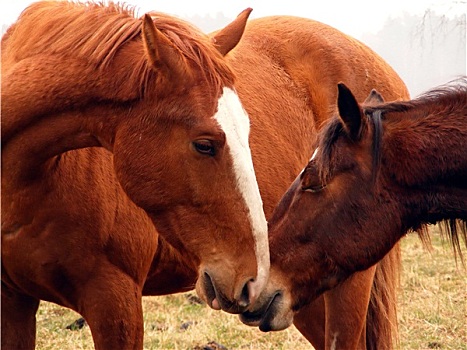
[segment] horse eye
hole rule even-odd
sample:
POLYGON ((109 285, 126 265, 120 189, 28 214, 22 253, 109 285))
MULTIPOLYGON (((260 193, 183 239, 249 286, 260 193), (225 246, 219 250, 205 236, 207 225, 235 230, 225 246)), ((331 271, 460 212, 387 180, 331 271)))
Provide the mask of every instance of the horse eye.
POLYGON ((325 188, 327 186, 321 185, 317 185, 319 186, 312 186, 304 188, 302 186, 302 190, 306 192, 316 193, 319 192, 325 188))
POLYGON ((193 142, 193 145, 195 149, 198 153, 206 155, 213 156, 216 154, 216 150, 211 140, 199 140, 193 142))
POLYGON ((316 168, 309 164, 305 169, 303 173, 302 174, 301 179, 302 191, 310 192, 315 193, 320 191, 325 188, 325 185, 323 185, 319 176, 316 168))

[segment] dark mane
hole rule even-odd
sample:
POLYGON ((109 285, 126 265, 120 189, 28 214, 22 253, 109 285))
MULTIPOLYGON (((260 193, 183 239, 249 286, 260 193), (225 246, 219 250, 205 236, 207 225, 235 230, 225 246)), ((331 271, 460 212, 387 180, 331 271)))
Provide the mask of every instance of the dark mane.
POLYGON ((460 108, 464 108, 467 103, 467 77, 462 77, 428 91, 409 101, 399 101, 383 103, 383 104, 375 106, 364 106, 365 112, 369 114, 373 113, 379 109, 383 114, 387 112, 406 112, 418 108, 423 108, 427 110, 442 110, 449 113, 449 110, 459 110, 460 108))
MULTIPOLYGON (((459 111, 463 111, 466 118, 467 106, 467 77, 462 77, 446 84, 427 91, 411 101, 402 101, 390 102, 377 106, 364 107, 364 113, 378 119, 384 118, 384 114, 389 113, 401 113, 419 110, 423 113, 421 117, 440 114, 446 115, 453 114, 459 114, 459 111)), ((459 233, 462 237, 467 247, 467 222, 461 219, 445 219, 438 222, 438 225, 442 234, 452 245, 455 257, 459 257, 463 263, 463 257, 460 246, 459 233)), ((413 227, 412 230, 417 232, 423 242, 430 245, 430 238, 427 226, 431 223, 423 223, 418 227, 413 227)), ((381 147, 375 147, 376 140, 373 140, 374 150, 381 147)), ((380 155, 373 152, 373 157, 381 157, 380 155)), ((373 173, 378 171, 374 168, 373 173)))
MULTIPOLYGON (((8 49, 15 53, 15 57, 17 61, 37 55, 61 55, 81 58, 97 69, 108 66, 119 50, 127 43, 141 35, 142 21, 136 17, 135 7, 110 2, 109 4, 90 2, 83 3, 50 1, 46 2, 34 3, 23 12, 16 23, 8 30, 2 41, 8 41, 8 45, 2 44, 2 49, 8 49)), ((200 67, 206 78, 217 86, 224 86, 225 82, 232 83, 232 73, 223 61, 221 56, 210 42, 209 38, 198 29, 186 22, 166 14, 154 12, 150 14, 155 20, 155 26, 166 35, 194 65, 200 67)), ((138 85, 147 85, 152 70, 142 53, 139 61, 128 68, 135 70, 129 74, 138 85)))
POLYGON ((318 152, 316 156, 318 168, 318 171, 320 175, 321 181, 324 185, 328 180, 331 175, 330 166, 331 157, 333 146, 342 134, 344 129, 341 121, 336 115, 324 126, 320 136, 318 147, 318 152))
MULTIPOLYGON (((330 121, 323 129, 318 147, 319 147, 317 157, 320 161, 318 163, 318 169, 322 183, 326 183, 332 174, 331 173, 331 156, 334 145, 341 135, 345 135, 343 123, 340 118, 336 116, 330 120, 330 121)), ((383 128, 382 121, 382 114, 381 110, 375 110, 373 114, 371 115, 366 114, 368 121, 372 126, 373 131, 372 152, 373 161, 372 174, 373 181, 375 180, 380 167, 381 157, 381 148, 383 128)))

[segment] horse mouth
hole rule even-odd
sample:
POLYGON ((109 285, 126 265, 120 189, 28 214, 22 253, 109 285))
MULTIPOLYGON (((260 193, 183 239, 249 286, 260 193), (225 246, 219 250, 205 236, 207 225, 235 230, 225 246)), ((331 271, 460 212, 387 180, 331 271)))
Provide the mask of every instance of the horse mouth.
POLYGON ((269 302, 264 307, 254 311, 249 311, 243 312, 240 316, 240 320, 244 323, 251 326, 258 326, 261 331, 266 332, 273 331, 274 327, 272 326, 272 322, 276 316, 278 303, 280 303, 283 297, 281 292, 276 292, 269 300, 269 302))
POLYGON ((221 293, 217 290, 210 275, 205 272, 203 281, 204 290, 208 303, 213 309, 218 310, 222 310, 226 312, 234 314, 238 314, 244 311, 246 307, 235 302, 229 300, 221 293))
POLYGON ((215 304, 214 300, 215 301, 217 297, 217 293, 212 281, 212 280, 208 273, 204 273, 204 281, 203 286, 204 284, 204 290, 207 300, 208 303, 211 307, 212 308, 217 310, 218 308, 215 304))

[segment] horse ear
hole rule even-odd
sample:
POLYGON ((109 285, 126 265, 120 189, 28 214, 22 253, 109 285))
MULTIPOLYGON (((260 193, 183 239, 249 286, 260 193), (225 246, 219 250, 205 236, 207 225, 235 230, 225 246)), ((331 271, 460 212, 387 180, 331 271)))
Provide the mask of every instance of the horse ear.
POLYGON ((359 105, 354 96, 348 87, 342 83, 338 83, 338 107, 339 115, 342 120, 344 124, 344 127, 347 133, 352 140, 357 141, 359 140, 363 123, 363 114, 359 105))
POLYGON ((212 38, 214 44, 220 53, 224 56, 229 52, 237 45, 241 38, 244 32, 247 20, 253 8, 247 8, 240 13, 235 20, 228 25, 220 31, 216 32, 212 38))
POLYGON ((142 36, 144 48, 149 62, 153 68, 158 73, 162 73, 176 81, 179 79, 186 79, 189 74, 188 65, 182 53, 156 28, 150 14, 145 14, 143 18, 142 31, 142 36))
POLYGON ((380 93, 375 89, 372 89, 370 93, 364 102, 365 105, 377 105, 383 103, 384 103, 384 99, 380 93))

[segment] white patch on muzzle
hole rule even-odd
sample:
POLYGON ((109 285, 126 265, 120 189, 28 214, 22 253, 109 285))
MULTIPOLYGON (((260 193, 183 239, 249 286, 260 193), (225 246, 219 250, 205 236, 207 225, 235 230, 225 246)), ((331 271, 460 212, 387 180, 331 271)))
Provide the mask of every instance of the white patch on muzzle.
POLYGON ((337 348, 337 344, 338 332, 335 332, 332 337, 332 341, 330 350, 336 350, 337 348))
POLYGON ((218 110, 214 117, 217 121, 225 133, 226 137, 226 142, 230 150, 237 182, 237 186, 241 193, 249 210, 249 218, 253 231, 255 243, 255 252, 258 265, 257 278, 254 283, 257 294, 263 289, 268 279, 270 263, 267 230, 267 223, 264 212, 262 201, 253 166, 253 163, 249 144, 250 120, 242 105, 236 92, 229 88, 224 88, 223 93, 218 102, 218 110))

